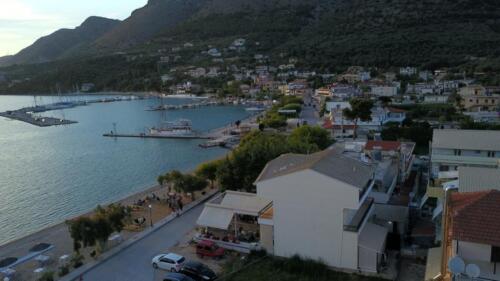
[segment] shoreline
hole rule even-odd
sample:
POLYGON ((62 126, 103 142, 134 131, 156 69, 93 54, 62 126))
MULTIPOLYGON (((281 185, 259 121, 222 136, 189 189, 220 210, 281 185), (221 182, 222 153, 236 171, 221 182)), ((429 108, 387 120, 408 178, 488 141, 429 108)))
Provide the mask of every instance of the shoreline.
POLYGON ((161 94, 157 92, 128 92, 112 91, 106 92, 100 91, 102 92, 90 92, 70 93, 62 94, 60 95, 56 93, 0 93, 0 96, 57 96, 65 97, 88 96, 151 96, 161 94))

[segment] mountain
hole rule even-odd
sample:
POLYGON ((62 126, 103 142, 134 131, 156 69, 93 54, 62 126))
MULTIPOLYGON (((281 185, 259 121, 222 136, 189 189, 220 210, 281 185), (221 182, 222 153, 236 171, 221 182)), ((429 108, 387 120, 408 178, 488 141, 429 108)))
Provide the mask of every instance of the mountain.
POLYGON ((143 7, 134 11, 129 18, 125 19, 121 24, 101 36, 94 44, 95 48, 102 51, 121 49, 134 46, 146 42, 162 31, 173 27, 180 22, 188 19, 196 13, 208 0, 149 0, 147 4, 143 7))
POLYGON ((47 36, 42 37, 36 41, 30 46, 22 50, 14 56, 0 58, 0 64, 4 65, 11 64, 41 63, 69 56, 74 53, 76 49, 81 48, 91 43, 108 31, 119 24, 121 21, 98 17, 89 17, 79 26, 74 29, 61 29, 47 36))
MULTIPOLYGON (((253 56, 258 53, 269 56, 270 64, 275 65, 285 63, 292 57, 299 59, 296 66, 302 69, 313 69, 319 72, 340 72, 352 65, 382 67, 415 66, 431 70, 443 67, 458 67, 470 73, 475 72, 500 73, 500 1, 496 0, 257 0, 150 0, 145 6, 133 12, 129 18, 110 27, 100 35, 81 42, 71 44, 63 50, 56 50, 60 43, 44 52, 55 51, 56 54, 33 55, 31 50, 37 44, 38 49, 47 38, 40 39, 37 43, 10 59, 26 62, 60 59, 45 64, 12 66, 0 70, 11 80, 29 79, 13 88, 5 88, 4 92, 46 91, 56 84, 69 88, 77 84, 92 81, 97 89, 116 90, 159 90, 162 86, 157 72, 180 66, 204 64, 209 66, 215 63, 209 58, 201 54, 209 45, 224 50, 224 54, 232 57, 235 64, 240 63, 250 67, 256 64, 253 56), (195 47, 179 50, 178 59, 161 69, 156 62, 174 47, 178 47, 187 42, 193 43, 195 47), (247 38, 247 50, 240 53, 228 53, 224 49, 236 38, 247 38)), ((500 74, 497 80, 500 85, 500 74)))
POLYGON ((249 37, 267 45, 267 50, 276 54, 284 52, 301 58, 310 65, 327 68, 336 65, 364 65, 383 66, 418 65, 432 68, 463 63, 472 57, 495 57, 500 55, 500 2, 493 0, 327 0, 305 1, 246 1, 212 0, 194 17, 166 31, 164 36, 174 41, 178 40, 207 39, 242 36, 249 37))

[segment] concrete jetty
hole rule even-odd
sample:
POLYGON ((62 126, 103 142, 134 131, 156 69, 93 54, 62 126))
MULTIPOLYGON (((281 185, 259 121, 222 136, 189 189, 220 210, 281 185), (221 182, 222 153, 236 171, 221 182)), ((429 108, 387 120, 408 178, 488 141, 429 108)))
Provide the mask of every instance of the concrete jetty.
POLYGON ((61 119, 50 117, 38 117, 23 111, 10 111, 8 112, 4 112, 0 113, 0 116, 3 117, 28 123, 37 126, 41 127, 45 127, 63 125, 67 125, 77 123, 76 121, 67 120, 65 119, 61 119))
POLYGON ((153 135, 144 133, 136 134, 128 134, 114 133, 110 132, 112 133, 107 133, 103 134, 104 137, 121 138, 146 138, 167 139, 211 139, 212 137, 213 136, 205 135, 173 135, 169 136, 161 135, 153 135))

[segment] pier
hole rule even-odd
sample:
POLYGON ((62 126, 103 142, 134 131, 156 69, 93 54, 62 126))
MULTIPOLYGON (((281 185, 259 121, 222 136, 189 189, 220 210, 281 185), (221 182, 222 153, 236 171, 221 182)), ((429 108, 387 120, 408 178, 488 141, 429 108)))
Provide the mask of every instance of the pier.
POLYGON ((201 101, 203 102, 196 103, 192 103, 176 105, 162 105, 148 109, 146 110, 149 111, 160 111, 175 110, 188 109, 192 109, 207 106, 216 106, 227 105, 231 105, 235 104, 233 102, 221 101, 201 101))
POLYGON ((113 132, 109 133, 103 134, 104 137, 121 138, 145 138, 166 139, 212 139, 212 136, 206 135, 180 135, 174 136, 176 135, 168 136, 154 135, 142 133, 138 134, 130 134, 112 133, 113 132))

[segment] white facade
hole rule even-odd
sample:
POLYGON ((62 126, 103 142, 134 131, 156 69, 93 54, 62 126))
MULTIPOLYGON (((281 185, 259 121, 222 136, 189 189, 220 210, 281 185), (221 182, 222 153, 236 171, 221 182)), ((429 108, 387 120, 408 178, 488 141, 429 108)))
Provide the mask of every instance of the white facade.
POLYGON ((448 96, 440 95, 427 95, 429 96, 424 96, 424 100, 423 103, 430 104, 446 104, 448 101, 448 96))
POLYGON ((371 90, 372 95, 380 97, 392 97, 396 96, 398 91, 397 87, 393 86, 374 86, 376 87, 372 87, 371 90))
POLYGON ((377 252, 373 259, 364 255, 360 261, 359 254, 366 252, 359 248, 359 236, 362 232, 373 209, 373 204, 368 210, 361 223, 358 231, 346 231, 343 226, 348 223, 365 201, 369 191, 360 199, 360 189, 312 170, 308 169, 289 174, 257 182, 257 196, 272 200, 274 212, 273 223, 274 244, 273 251, 276 256, 290 257, 296 254, 305 257, 323 261, 330 266, 340 268, 355 270, 363 268, 367 271, 376 271, 377 263, 377 252))

